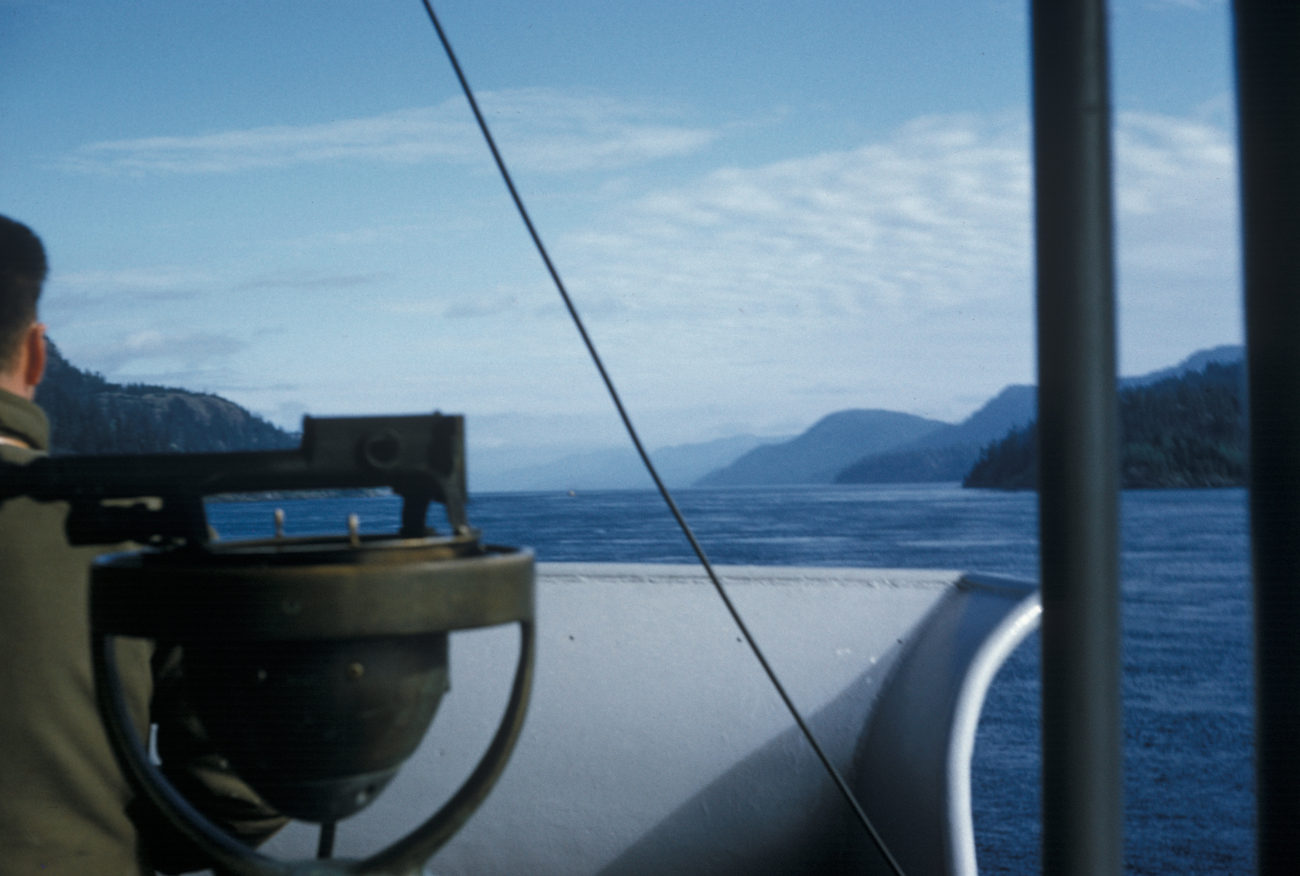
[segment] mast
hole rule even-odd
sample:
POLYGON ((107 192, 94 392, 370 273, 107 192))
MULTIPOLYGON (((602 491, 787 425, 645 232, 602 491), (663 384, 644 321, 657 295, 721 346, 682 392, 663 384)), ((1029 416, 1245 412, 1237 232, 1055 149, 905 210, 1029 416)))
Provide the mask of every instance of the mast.
POLYGON ((1251 460, 1250 495, 1254 597, 1257 828, 1259 874, 1291 873, 1300 854, 1300 837, 1295 830, 1300 813, 1300 452, 1300 252, 1300 7, 1294 3, 1238 0, 1235 7, 1244 284, 1249 383, 1251 460))
POLYGON ((1034 0, 1032 7, 1033 133, 1036 237, 1042 614, 1043 806, 1043 872, 1049 874, 1120 874, 1123 862, 1121 675, 1119 607, 1118 455, 1112 207, 1106 16, 1103 0, 1034 0))

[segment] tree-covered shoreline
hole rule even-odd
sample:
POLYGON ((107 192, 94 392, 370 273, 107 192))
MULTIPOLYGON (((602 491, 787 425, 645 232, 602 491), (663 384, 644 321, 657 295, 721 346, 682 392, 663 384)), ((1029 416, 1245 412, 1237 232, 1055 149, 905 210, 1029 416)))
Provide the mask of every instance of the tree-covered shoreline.
MULTIPOLYGON (((1147 385, 1124 388, 1119 393, 1121 480, 1123 488, 1199 488, 1241 486, 1246 484, 1248 455, 1245 415, 1244 367, 1241 362, 1208 364, 1203 371, 1190 372, 1147 385)), ((962 483, 966 487, 1018 490, 1037 488, 1038 457, 1036 421, 986 446, 962 483)))
POLYGON ((112 383, 102 376, 76 368, 65 359, 54 344, 50 342, 46 377, 37 389, 36 401, 45 411, 51 423, 52 454, 59 455, 89 455, 284 449, 298 447, 298 436, 285 431, 232 402, 215 395, 153 385, 112 383))

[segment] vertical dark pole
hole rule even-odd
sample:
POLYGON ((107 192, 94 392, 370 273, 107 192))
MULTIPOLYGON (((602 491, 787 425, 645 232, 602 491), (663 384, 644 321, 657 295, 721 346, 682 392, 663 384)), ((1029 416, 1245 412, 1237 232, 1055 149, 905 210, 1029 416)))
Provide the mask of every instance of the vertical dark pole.
POLYGON ((1122 869, 1122 750, 1118 550, 1118 463, 1110 141, 1105 7, 1102 0, 1032 0, 1032 41, 1038 332, 1043 711, 1043 868, 1047 874, 1119 874, 1122 869))
POLYGON ((1250 495, 1253 552, 1256 689, 1256 775, 1258 818, 1258 873, 1267 874, 1291 873, 1300 859, 1300 3, 1240 0, 1235 4, 1244 270, 1250 405, 1251 462, 1250 495))

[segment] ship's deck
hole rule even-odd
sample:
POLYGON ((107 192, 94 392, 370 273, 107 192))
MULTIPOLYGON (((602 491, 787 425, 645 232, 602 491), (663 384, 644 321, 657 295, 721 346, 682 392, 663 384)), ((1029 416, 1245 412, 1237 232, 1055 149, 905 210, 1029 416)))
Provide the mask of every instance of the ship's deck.
MULTIPOLYGON (((428 866, 435 874, 641 874, 830 872, 871 863, 867 839, 797 729, 698 566, 541 563, 538 568, 538 648, 536 682, 523 734, 499 784, 475 816, 428 866)), ((728 591, 823 747, 847 778, 908 874, 974 872, 967 769, 983 693, 1000 663, 1038 621, 1034 586, 943 571, 830 568, 721 567, 728 591)), ((338 827, 338 856, 364 856, 428 815, 470 772, 501 716, 516 660, 518 633, 508 627, 452 635, 452 686, 422 747, 376 804, 338 827)), ((278 857, 310 857, 315 847, 315 828, 295 824, 266 847, 278 857)))

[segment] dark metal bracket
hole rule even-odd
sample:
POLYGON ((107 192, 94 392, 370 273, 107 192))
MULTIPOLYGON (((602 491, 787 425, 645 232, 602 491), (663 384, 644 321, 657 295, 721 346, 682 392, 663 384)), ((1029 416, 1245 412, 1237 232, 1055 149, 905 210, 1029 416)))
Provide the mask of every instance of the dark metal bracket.
POLYGON ((40 458, 26 465, 0 463, 0 501, 24 495, 39 501, 68 501, 71 507, 66 526, 71 544, 108 544, 120 542, 204 544, 210 536, 201 498, 222 493, 389 487, 403 499, 401 537, 416 538, 429 534, 424 519, 433 500, 444 505, 453 534, 468 534, 463 416, 435 414, 427 415, 325 418, 304 417, 301 446, 297 450, 193 454, 160 454, 40 458))

